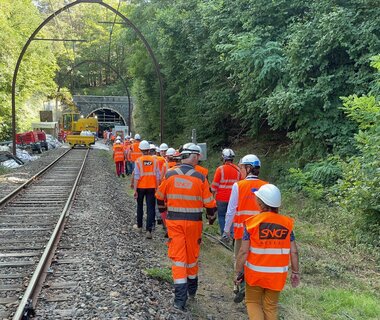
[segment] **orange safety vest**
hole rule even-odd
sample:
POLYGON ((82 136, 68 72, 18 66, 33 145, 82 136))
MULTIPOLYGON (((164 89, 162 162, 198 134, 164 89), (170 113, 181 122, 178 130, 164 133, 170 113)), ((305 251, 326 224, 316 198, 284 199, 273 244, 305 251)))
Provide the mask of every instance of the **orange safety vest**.
POLYGON ((151 188, 157 188, 158 184, 157 177, 156 178, 157 165, 157 161, 153 156, 147 155, 143 155, 136 160, 135 164, 138 168, 140 174, 140 178, 137 182, 137 188, 144 188, 142 189, 151 188))
POLYGON ((215 172, 213 181, 211 185, 211 191, 216 192, 216 200, 219 201, 228 202, 231 194, 232 185, 237 182, 241 179, 241 174, 239 169, 236 165, 232 163, 227 162, 223 165, 218 167, 215 172))
POLYGON ((245 224, 247 231, 250 235, 250 248, 244 268, 245 280, 250 286, 257 286, 277 291, 281 291, 284 287, 286 281, 288 269, 290 253, 290 235, 293 229, 294 222, 291 218, 272 212, 263 212, 246 220, 245 224))
POLYGON ((114 155, 113 153, 114 162, 117 162, 124 161, 124 148, 122 144, 115 144, 113 147, 114 155))
POLYGON ((138 158, 142 156, 142 153, 139 147, 140 142, 133 142, 130 147, 131 149, 130 158, 132 162, 135 162, 138 158))
POLYGON ((197 165, 194 167, 196 171, 200 172, 202 174, 207 178, 208 174, 208 169, 199 165, 197 165))
POLYGON ((209 189, 209 185, 205 177, 194 169, 191 165, 186 164, 183 164, 168 171, 163 182, 160 185, 156 193, 156 199, 165 201, 166 203, 168 213, 166 219, 167 220, 177 220, 202 221, 202 217, 203 207, 210 208, 216 207, 216 203, 209 189))
POLYGON ((130 156, 129 152, 131 144, 130 141, 126 140, 124 142, 124 151, 126 156, 126 160, 130 161, 130 156))
POLYGON ((160 173, 161 171, 162 173, 162 170, 165 164, 167 163, 165 158, 161 156, 156 156, 156 157, 158 164, 160 173))
POLYGON ((237 182, 238 188, 238 203, 234 218, 234 224, 233 222, 234 230, 234 239, 242 239, 244 232, 244 221, 253 215, 260 213, 260 208, 257 203, 255 194, 253 192, 258 190, 261 186, 268 183, 268 182, 256 178, 252 179, 247 179, 237 182))

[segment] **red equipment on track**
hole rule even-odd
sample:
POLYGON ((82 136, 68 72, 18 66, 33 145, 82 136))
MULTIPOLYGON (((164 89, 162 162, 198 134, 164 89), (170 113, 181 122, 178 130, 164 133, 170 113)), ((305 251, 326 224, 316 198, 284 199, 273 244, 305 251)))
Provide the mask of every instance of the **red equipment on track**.
POLYGON ((20 133, 16 134, 16 144, 24 147, 26 146, 30 146, 32 150, 33 151, 37 151, 38 153, 42 153, 42 148, 43 148, 48 151, 48 145, 46 141, 46 136, 45 132, 41 131, 28 131, 30 132, 20 133))

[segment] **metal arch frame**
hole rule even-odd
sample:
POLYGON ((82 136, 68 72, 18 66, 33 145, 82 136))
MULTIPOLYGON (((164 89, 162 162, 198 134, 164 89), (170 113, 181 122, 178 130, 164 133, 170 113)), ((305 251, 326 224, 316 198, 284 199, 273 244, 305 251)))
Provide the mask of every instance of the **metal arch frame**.
MULTIPOLYGON (((128 122, 124 122, 128 124, 129 132, 131 129, 131 112, 132 108, 131 101, 130 93, 126 82, 125 80, 117 70, 117 69, 113 67, 110 63, 105 62, 101 60, 85 60, 78 63, 71 67, 71 69, 67 71, 64 75, 65 78, 70 74, 77 68, 86 63, 91 64, 91 63, 98 64, 105 66, 112 70, 114 72, 115 72, 118 77, 122 82, 125 88, 127 94, 128 100, 128 122)), ((62 86, 60 85, 59 85, 57 91, 59 93, 62 86)))
POLYGON ((63 7, 56 11, 42 22, 36 29, 28 39, 23 48, 18 58, 13 75, 12 86, 12 138, 13 143, 12 148, 13 154, 16 155, 16 85, 18 72, 23 58, 27 49, 38 33, 46 24, 58 15, 72 7, 82 3, 99 4, 113 12, 116 15, 123 19, 126 24, 133 30, 144 44, 151 58, 155 68, 159 83, 160 91, 160 140, 163 141, 163 120, 164 98, 163 78, 162 77, 159 64, 151 47, 139 29, 126 17, 116 9, 100 0, 77 0, 63 7))
MULTIPOLYGON (((90 114, 86 115, 86 118, 90 116, 89 115, 92 113, 96 112, 97 111, 103 110, 105 109, 110 110, 120 115, 121 118, 123 119, 124 123, 127 123, 122 115, 116 110, 112 108, 108 107, 103 107, 105 108, 97 108, 90 113, 90 114)), ((128 129, 130 133, 130 129, 128 127, 128 129)))

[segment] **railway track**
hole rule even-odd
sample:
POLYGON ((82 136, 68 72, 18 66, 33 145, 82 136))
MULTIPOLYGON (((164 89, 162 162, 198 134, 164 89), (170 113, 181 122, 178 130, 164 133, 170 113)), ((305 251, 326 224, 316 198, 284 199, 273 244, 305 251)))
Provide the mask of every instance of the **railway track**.
POLYGON ((0 319, 25 319, 32 314, 37 300, 37 296, 44 280, 60 236, 78 184, 88 155, 89 150, 79 149, 71 149, 15 190, 0 200, 0 319))

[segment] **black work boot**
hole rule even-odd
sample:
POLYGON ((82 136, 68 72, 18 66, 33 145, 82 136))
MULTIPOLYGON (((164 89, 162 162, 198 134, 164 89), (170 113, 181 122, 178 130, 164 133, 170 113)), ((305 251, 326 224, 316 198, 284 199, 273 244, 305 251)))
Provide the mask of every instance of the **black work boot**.
POLYGON ((188 293, 189 297, 193 298, 195 297, 198 286, 198 277, 197 277, 194 279, 188 278, 188 293))
POLYGON ((182 284, 175 284, 174 286, 175 290, 174 307, 179 310, 184 311, 186 311, 185 307, 187 299, 188 284, 186 283, 182 284))

